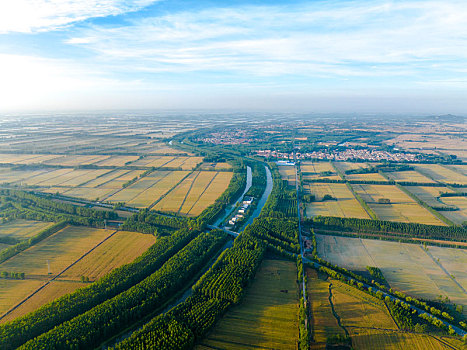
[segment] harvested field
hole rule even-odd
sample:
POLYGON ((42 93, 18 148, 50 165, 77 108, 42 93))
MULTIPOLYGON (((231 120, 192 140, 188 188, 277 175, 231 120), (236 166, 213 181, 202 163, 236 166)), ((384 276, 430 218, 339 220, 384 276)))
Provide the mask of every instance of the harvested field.
POLYGON ((346 174, 345 176, 346 180, 353 181, 386 181, 388 180, 381 175, 382 174, 376 173, 369 173, 365 174, 346 174))
POLYGON ((465 268, 467 264, 467 252, 463 249, 436 247, 429 246, 426 252, 421 245, 388 241, 332 236, 316 234, 318 246, 318 255, 335 264, 356 271, 365 271, 367 266, 374 266, 379 267, 391 287, 416 297, 428 299, 437 299, 439 295, 446 296, 454 303, 464 305, 464 310, 467 309, 467 296, 465 282, 467 278, 467 272, 465 268), (452 278, 451 274, 455 275, 455 279, 452 278))
POLYGON ((113 231, 107 230, 84 227, 68 226, 24 251, 3 262, 0 266, 0 271, 19 272, 24 272, 26 276, 26 280, 0 280, 0 294, 1 312, 5 312, 29 295, 39 287, 55 276, 75 261, 110 235, 113 231), (50 265, 50 275, 48 272, 47 260, 50 265))
POLYGON ((427 210, 421 206, 401 190, 393 185, 357 185, 353 184, 352 186, 354 189, 376 214, 381 220, 385 220, 403 222, 410 222, 437 225, 446 225, 427 210), (383 198, 389 199, 391 203, 387 204, 379 203, 378 200, 383 198))
POLYGON ((306 204, 306 214, 309 218, 318 215, 343 217, 370 218, 364 209, 356 199, 352 193, 348 188, 346 184, 338 183, 307 183, 303 186, 307 194, 315 194, 316 201, 306 204), (327 200, 323 202, 322 199, 327 193, 338 200, 327 200))
POLYGON ((133 166, 153 167, 157 168, 162 166, 172 161, 175 157, 173 156, 147 156, 143 158, 136 161, 131 164, 133 166))
MULTIPOLYGON (((180 209, 180 213, 186 215, 192 213, 192 209, 199 200, 201 195, 202 195, 206 192, 207 188, 213 180, 213 179, 219 175, 218 173, 214 172, 208 173, 203 171, 202 175, 198 176, 194 182, 189 193, 186 197, 184 202, 180 209)), ((222 192, 218 194, 218 198, 227 187, 230 181, 231 177, 225 178, 226 182, 226 186, 222 192)), ((202 212, 202 207, 200 206, 196 211, 202 212)), ((217 193, 220 189, 220 185, 219 184, 219 188, 216 189, 217 193)), ((205 206, 207 203, 205 200, 205 206)))
POLYGON ((311 319, 312 339, 314 343, 325 344, 328 337, 334 335, 345 335, 343 328, 339 326, 337 319, 333 316, 331 305, 329 301, 329 288, 330 282, 318 277, 316 270, 307 267, 306 271, 308 280, 307 289, 308 296, 312 318, 311 319))
MULTIPOLYGON (((419 186, 406 186, 404 188, 412 193, 418 198, 430 206, 434 206, 436 207, 443 206, 443 202, 437 199, 441 193, 446 192, 450 193, 455 192, 450 189, 446 187, 419 186)), ((444 216, 444 211, 443 214, 444 216)))
MULTIPOLYGON (((200 197, 186 213, 186 214, 191 216, 195 216, 199 215, 202 211, 214 202, 227 188, 232 178, 233 174, 232 172, 218 172, 215 176, 200 197)), ((187 210, 186 208, 182 210, 187 210)))
POLYGON ((436 164, 416 164, 415 167, 419 172, 437 181, 445 183, 450 183, 467 184, 467 177, 461 173, 450 169, 442 165, 436 164))
POLYGON ((37 221, 18 219, 6 223, 0 224, 0 236, 4 237, 5 236, 11 237, 22 240, 27 239, 33 236, 42 230, 54 224, 50 222, 37 221))
POLYGON ((364 169, 369 167, 369 163, 357 162, 333 162, 334 167, 335 166, 341 171, 345 173, 345 171, 349 170, 360 169, 364 169))
POLYGON ((295 172, 295 167, 291 166, 278 166, 279 172, 282 178, 282 179, 287 180, 289 185, 295 187, 295 181, 296 177, 295 172))
POLYGON ((155 241, 155 236, 133 232, 120 231, 114 235, 73 266, 57 279, 52 282, 2 320, 0 322, 4 322, 8 321, 32 311, 52 300, 87 285, 81 281, 81 276, 85 276, 89 278, 91 282, 97 280, 116 268, 132 261, 139 256, 151 246, 155 241))
POLYGON ((293 262, 277 260, 269 260, 265 259, 262 263, 251 285, 248 289, 242 303, 229 310, 213 329, 194 349, 285 349, 296 350, 298 340, 298 290, 296 282, 296 267, 293 262))
POLYGON ((404 171, 386 172, 385 174, 388 178, 397 182, 409 182, 430 183, 436 183, 433 180, 423 175, 418 172, 413 170, 408 170, 410 171, 404 171))
POLYGON ((441 197, 441 202, 449 206, 454 206, 460 209, 456 211, 442 211, 442 214, 449 219, 457 224, 461 225, 467 221, 467 197, 441 197))
POLYGON ((188 176, 183 182, 174 189, 153 208, 156 210, 167 211, 169 212, 187 214, 194 205, 199 199, 201 194, 205 193, 206 188, 217 175, 217 172, 199 172, 197 171, 188 176))
POLYGON ((316 179, 325 179, 340 180, 341 178, 337 173, 334 168, 331 162, 303 162, 299 165, 302 173, 303 180, 316 179))
POLYGON ((100 161, 95 163, 94 164, 98 166, 119 166, 117 167, 123 166, 128 164, 126 163, 131 163, 135 161, 140 157, 137 156, 111 156, 111 157, 100 161))
POLYGON ((46 164, 53 165, 72 166, 87 165, 96 163, 105 160, 111 157, 107 155, 65 155, 43 162, 46 164))

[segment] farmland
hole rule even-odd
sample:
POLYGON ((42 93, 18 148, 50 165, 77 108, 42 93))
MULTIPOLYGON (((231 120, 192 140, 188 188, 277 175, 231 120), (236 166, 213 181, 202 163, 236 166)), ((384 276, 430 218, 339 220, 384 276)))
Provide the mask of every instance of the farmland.
POLYGON ((310 217, 319 215, 345 217, 369 218, 369 216, 347 187, 346 184, 338 183, 308 183, 304 185, 305 192, 316 196, 316 201, 306 204, 306 215, 310 217), (337 200, 330 200, 322 201, 323 196, 327 194, 330 195, 337 200))
POLYGON ((52 225, 52 223, 46 222, 18 219, 6 223, 0 224, 0 237, 12 237, 20 240, 27 239, 36 234, 40 231, 52 225))
POLYGON ((293 166, 278 166, 279 172, 282 178, 282 179, 287 180, 288 184, 291 186, 295 186, 296 175, 295 174, 295 167, 293 166))
MULTIPOLYGON (((420 186, 406 186, 405 189, 411 192, 418 198, 430 206, 438 207, 443 205, 444 203, 436 197, 439 197, 441 193, 450 193, 454 192, 454 191, 446 187, 421 186, 420 186)), ((444 216, 444 211, 443 214, 444 216)))
POLYGON ((49 279, 54 277, 67 267, 78 259, 85 253, 101 242, 110 235, 112 231, 99 229, 68 226, 26 250, 16 255, 0 264, 0 270, 12 272, 24 272, 26 276, 26 280, 1 280, 0 303, 0 312, 2 313, 6 311, 11 307, 15 305, 49 279), (50 275, 48 272, 48 261, 50 265, 50 275))
POLYGON ((442 203, 447 205, 459 208, 459 210, 453 211, 443 211, 443 215, 454 222, 458 224, 464 224, 467 220, 467 197, 442 197, 441 200, 442 203))
POLYGON ((426 209, 421 206, 401 190, 392 185, 357 185, 353 184, 352 186, 357 194, 365 201, 381 220, 397 221, 402 222, 411 222, 438 225, 446 225, 438 219, 426 209), (388 199, 391 203, 379 203, 378 200, 383 199, 388 199))
POLYGON ((432 350, 451 349, 437 339, 426 335, 401 332, 390 315, 384 304, 384 302, 339 281, 333 280, 332 285, 333 302, 336 312, 341 319, 342 325, 347 328, 352 340, 352 346, 358 349, 418 349, 423 350, 428 349, 432 350))
POLYGON ((455 171, 448 168, 442 165, 436 164, 418 164, 414 166, 419 172, 439 182, 448 183, 467 184, 467 177, 460 172, 455 171))
POLYGON ((368 168, 369 164, 368 163, 358 162, 333 162, 333 165, 339 169, 340 171, 344 172, 348 170, 361 169, 363 169, 368 168))
MULTIPOLYGON (((1 320, 0 322, 6 322, 29 312, 39 307, 52 300, 83 286, 81 280, 81 276, 87 277, 91 282, 100 278, 115 268, 132 261, 150 247, 155 241, 154 236, 140 233, 119 231, 63 273, 59 278, 54 280, 10 314, 1 320)), ((25 290, 31 291, 37 284, 32 285, 25 290)), ((39 279, 30 281, 42 283, 39 279)))
POLYGON ((381 174, 377 173, 368 173, 364 174, 347 174, 345 175, 345 179, 351 181, 386 181, 386 177, 385 179, 381 174))
POLYGON ((196 350, 215 349, 246 349, 250 348, 261 349, 296 349, 298 338, 298 291, 296 281, 296 267, 293 262, 277 260, 264 260, 245 296, 241 304, 230 309, 205 338, 196 346, 196 350))
POLYGON ((312 338, 314 343, 326 344, 327 338, 333 335, 345 335, 344 330, 339 325, 336 318, 333 315, 331 306, 329 302, 329 282, 319 277, 316 271, 312 269, 307 269, 307 274, 308 280, 307 289, 310 305, 312 338))
POLYGON ((341 178, 338 175, 330 162, 301 162, 300 167, 302 173, 303 179, 307 180, 316 179, 326 179, 337 180, 341 178))
POLYGON ((391 287, 417 297, 428 299, 437 299, 439 295, 446 296, 454 303, 464 305, 467 309, 467 293, 465 293, 467 277, 466 270, 461 268, 467 266, 467 254, 465 250, 452 248, 430 247, 426 251, 420 245, 396 242, 322 235, 317 234, 316 238, 318 243, 318 254, 325 259, 340 266, 356 271, 365 271, 366 266, 375 266, 380 268, 391 287))
POLYGON ((436 183, 433 180, 423 175, 418 172, 411 170, 407 171, 403 171, 387 172, 385 173, 388 178, 397 182, 408 182, 429 183, 436 183))

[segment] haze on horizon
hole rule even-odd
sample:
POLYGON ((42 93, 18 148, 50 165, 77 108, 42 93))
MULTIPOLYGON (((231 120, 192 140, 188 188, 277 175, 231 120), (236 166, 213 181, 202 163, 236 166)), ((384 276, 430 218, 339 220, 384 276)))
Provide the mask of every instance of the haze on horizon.
POLYGON ((220 3, 215 1, 143 0, 9 0, 0 3, 0 112, 55 110, 144 109, 223 109, 334 112, 431 113, 467 113, 467 2, 463 1, 284 1, 232 1, 220 3))

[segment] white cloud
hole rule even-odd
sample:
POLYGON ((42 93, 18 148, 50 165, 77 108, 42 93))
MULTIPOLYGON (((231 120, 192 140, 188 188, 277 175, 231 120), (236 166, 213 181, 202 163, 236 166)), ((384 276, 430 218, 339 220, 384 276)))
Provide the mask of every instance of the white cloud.
POLYGON ((434 73, 433 63, 441 63, 444 68, 456 71, 462 67, 456 61, 467 59, 467 50, 460 49, 467 46, 467 3, 459 1, 412 1, 399 2, 315 2, 307 5, 271 6, 251 6, 235 8, 212 8, 196 12, 180 12, 161 17, 144 18, 128 26, 113 28, 92 27, 84 31, 84 37, 72 39, 68 42, 83 44, 93 51, 103 60, 113 60, 115 69, 155 72, 213 71, 247 73, 256 76, 278 76, 286 74, 301 74, 307 76, 359 76, 363 77, 417 75, 421 69, 434 73))
POLYGON ((94 17, 101 17, 121 14, 127 12, 138 10, 156 1, 157 0, 132 0, 128 1, 122 0, 2 0, 0 3, 0 33, 17 32, 22 32, 26 33, 38 31, 51 30, 79 21, 94 17))

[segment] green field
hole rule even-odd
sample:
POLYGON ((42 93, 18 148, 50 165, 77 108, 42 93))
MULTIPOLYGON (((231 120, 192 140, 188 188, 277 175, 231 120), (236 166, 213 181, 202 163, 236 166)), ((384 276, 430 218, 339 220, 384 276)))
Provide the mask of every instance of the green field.
POLYGON ((464 305, 464 313, 467 314, 467 272, 467 250, 461 249, 429 246, 427 252, 421 245, 388 241, 332 236, 316 234, 318 246, 318 255, 333 263, 354 271, 365 271, 367 266, 375 266, 380 268, 391 287, 416 297, 428 299, 437 299, 439 295, 446 296, 454 303, 464 305))
POLYGON ((293 262, 278 260, 264 260, 251 285, 248 289, 242 302, 228 311, 207 336, 196 346, 196 350, 217 349, 285 349, 296 350, 298 340, 298 290, 296 282, 296 267, 293 262))

